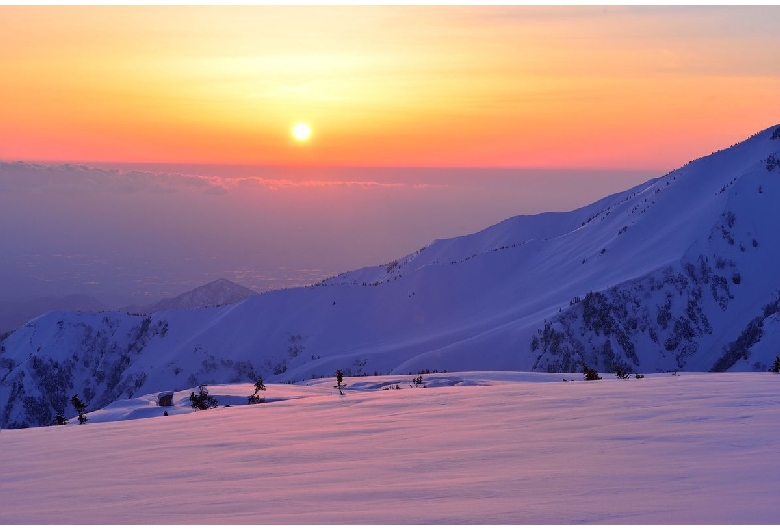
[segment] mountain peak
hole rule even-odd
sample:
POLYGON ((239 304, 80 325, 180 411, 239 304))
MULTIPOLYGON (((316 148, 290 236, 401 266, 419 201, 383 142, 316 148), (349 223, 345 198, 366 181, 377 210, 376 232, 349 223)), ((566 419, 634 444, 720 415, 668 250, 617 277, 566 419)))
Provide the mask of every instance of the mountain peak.
POLYGON ((174 309, 195 309, 236 303, 248 297, 257 295, 257 292, 223 278, 220 278, 174 297, 164 299, 145 308, 142 312, 147 313, 154 313, 160 311, 174 309))

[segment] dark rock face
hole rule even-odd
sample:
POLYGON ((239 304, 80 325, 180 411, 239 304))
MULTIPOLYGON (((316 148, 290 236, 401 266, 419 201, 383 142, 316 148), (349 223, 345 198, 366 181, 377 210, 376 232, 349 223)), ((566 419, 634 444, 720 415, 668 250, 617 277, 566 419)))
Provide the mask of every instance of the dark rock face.
POLYGON ((165 407, 169 407, 173 406, 173 402, 174 392, 162 392, 158 394, 158 406, 165 407))

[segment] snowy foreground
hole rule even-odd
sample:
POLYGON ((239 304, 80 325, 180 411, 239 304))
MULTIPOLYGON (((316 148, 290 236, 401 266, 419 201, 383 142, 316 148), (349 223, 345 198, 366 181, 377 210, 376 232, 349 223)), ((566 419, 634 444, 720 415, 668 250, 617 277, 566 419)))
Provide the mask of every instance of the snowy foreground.
MULTIPOLYGON (((178 392, 168 418, 147 396, 119 402, 91 414, 89 424, 1 431, 0 437, 0 523, 728 523, 779 523, 780 511, 777 497, 780 475, 780 376, 770 373, 652 374, 641 380, 618 380, 606 373, 602 381, 584 382, 580 374, 472 373, 423 375, 428 387, 411 388, 411 376, 348 378, 346 396, 339 396, 332 378, 295 385, 268 385, 265 404, 191 412, 185 392, 178 392)), ((244 404, 252 384, 209 387, 222 403, 244 404)))

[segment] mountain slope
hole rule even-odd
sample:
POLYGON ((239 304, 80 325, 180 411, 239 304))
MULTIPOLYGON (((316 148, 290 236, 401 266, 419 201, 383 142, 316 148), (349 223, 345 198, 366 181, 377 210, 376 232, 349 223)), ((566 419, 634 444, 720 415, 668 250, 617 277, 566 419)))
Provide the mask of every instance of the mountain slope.
POLYGON ((248 297, 257 295, 259 293, 224 279, 219 279, 191 290, 172 298, 164 299, 143 308, 139 312, 148 314, 171 309, 195 309, 236 303, 248 297))
POLYGON ((606 371, 619 364, 636 371, 707 370, 761 370, 776 356, 773 345, 780 336, 777 308, 779 280, 774 268, 780 257, 780 210, 774 206, 780 203, 780 127, 770 128, 735 146, 690 163, 662 177, 571 212, 514 217, 475 234, 440 241, 389 264, 342 274, 311 287, 264 293, 231 305, 192 311, 166 310, 144 317, 117 313, 91 314, 51 313, 32 321, 5 340, 0 358, 0 424, 18 426, 44 424, 57 412, 69 412, 67 397, 78 391, 86 397, 90 408, 101 408, 116 398, 165 389, 185 389, 200 383, 248 381, 260 374, 269 381, 294 381, 332 374, 337 367, 347 373, 404 373, 421 369, 577 371, 584 363, 606 371))

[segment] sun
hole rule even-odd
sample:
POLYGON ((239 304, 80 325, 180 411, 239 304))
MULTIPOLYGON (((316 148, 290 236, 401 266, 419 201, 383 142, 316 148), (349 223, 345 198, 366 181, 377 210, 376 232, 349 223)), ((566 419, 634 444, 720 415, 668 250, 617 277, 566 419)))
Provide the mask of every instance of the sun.
POLYGON ((311 128, 308 124, 304 123, 297 123, 292 130, 292 134, 295 139, 299 141, 305 141, 309 139, 312 133, 311 128))

